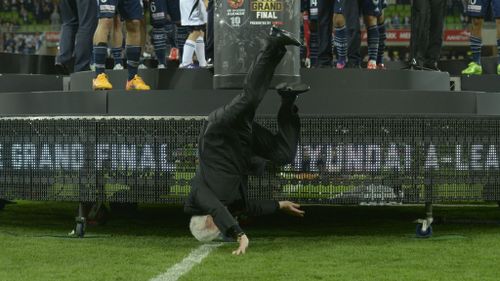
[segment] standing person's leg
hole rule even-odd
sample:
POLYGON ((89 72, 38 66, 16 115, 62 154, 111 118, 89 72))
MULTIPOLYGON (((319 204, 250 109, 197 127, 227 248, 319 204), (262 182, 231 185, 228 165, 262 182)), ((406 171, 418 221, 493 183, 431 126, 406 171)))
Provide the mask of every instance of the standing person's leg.
POLYGON ((94 1, 80 1, 76 1, 77 6, 79 23, 78 31, 76 35, 75 58, 75 72, 82 71, 90 70, 90 65, 92 53, 93 38, 92 37, 96 29, 97 23, 97 3, 94 1))
POLYGON ((361 43, 360 24, 360 20, 359 22, 361 8, 360 7, 362 0, 349 0, 345 1, 344 8, 344 15, 346 22, 347 33, 348 43, 348 61, 346 66, 349 67, 359 68, 361 63, 361 58, 360 49, 361 43))
POLYGON ((108 38, 113 26, 113 18, 116 12, 117 0, 100 0, 99 2, 98 18, 99 16, 98 24, 93 37, 93 51, 95 67, 95 78, 92 86, 94 90, 111 90, 112 86, 105 73, 105 64, 107 55, 108 43, 108 38))
POLYGON ((169 60, 175 61, 179 60, 179 51, 176 39, 177 37, 177 27, 176 23, 180 22, 180 17, 179 4, 178 0, 167 0, 167 7, 168 17, 167 24, 165 28, 166 30, 167 44, 167 51, 170 51, 168 56, 169 60))
POLYGON ((472 20, 470 39, 470 47, 472 54, 472 60, 469 64, 467 68, 462 71, 462 74, 471 75, 478 75, 482 74, 481 58, 482 40, 482 29, 484 18, 486 14, 490 1, 484 0, 468 0, 468 3, 466 9, 468 16, 470 16, 472 20))
POLYGON ((332 47, 331 43, 332 33, 332 26, 333 4, 333 0, 318 0, 318 5, 319 29, 318 33, 319 37, 318 60, 318 66, 329 67, 332 65, 332 47))
POLYGON ((119 15, 115 15, 114 19, 113 20, 113 28, 111 42, 112 46, 111 47, 111 54, 113 58, 114 62, 114 66, 113 69, 116 70, 122 70, 123 68, 123 52, 122 48, 123 44, 123 24, 121 20, 119 15))
POLYGON ((127 60, 128 80, 126 86, 126 90, 149 90, 150 88, 137 73, 140 62, 141 51, 141 47, 145 38, 142 33, 142 30, 143 10, 141 3, 137 0, 122 1, 118 7, 120 13, 126 22, 127 37, 126 38, 126 54, 127 60))
POLYGON ((495 18, 496 26, 496 30, 497 38, 496 36, 497 42, 497 54, 498 58, 497 67, 497 74, 500 75, 500 1, 496 0, 498 1, 493 1, 493 9, 495 18))
POLYGON ((166 29, 165 29, 167 21, 166 14, 167 16, 167 5, 166 0, 152 0, 149 5, 150 9, 150 23, 152 26, 151 42, 153 46, 154 50, 158 63, 158 69, 166 68, 166 56, 167 46, 166 29))
POLYGON ((61 14, 62 22, 62 26, 61 30, 59 50, 58 54, 56 58, 56 65, 61 65, 61 68, 64 68, 64 73, 67 69, 66 68, 72 57, 75 45, 75 39, 76 33, 78 29, 78 17, 75 0, 63 0, 59 3, 59 7, 61 14))
POLYGON ((336 68, 338 69, 342 69, 345 67, 347 60, 347 34, 345 18, 343 14, 344 10, 345 0, 341 0, 339 1, 335 1, 333 21, 335 31, 335 35, 334 44, 337 50, 337 56, 338 54, 336 68))
POLYGON ((497 70, 497 74, 500 75, 500 18, 497 17, 500 17, 500 12, 497 16, 496 21, 497 39, 497 53, 498 61, 497 70))
POLYGON ((212 60, 213 62, 214 54, 214 11, 215 9, 214 4, 214 0, 209 0, 208 3, 207 11, 208 17, 207 22, 206 43, 206 56, 207 60, 212 60))
POLYGON ((188 36, 184 44, 183 50, 182 61, 180 65, 180 68, 190 68, 194 67, 193 64, 193 54, 195 53, 196 49, 196 41, 202 33, 198 30, 195 30, 193 26, 191 31, 188 36))
POLYGON ((422 66, 425 55, 427 49, 429 38, 430 9, 428 0, 422 1, 413 1, 411 13, 411 31, 410 54, 410 64, 415 63, 417 68, 422 66))
POLYGON ((443 41, 443 37, 444 23, 446 14, 447 0, 431 0, 430 7, 431 11, 430 19, 429 42, 427 50, 425 55, 424 66, 425 67, 430 69, 437 70, 437 63, 439 59, 443 41))

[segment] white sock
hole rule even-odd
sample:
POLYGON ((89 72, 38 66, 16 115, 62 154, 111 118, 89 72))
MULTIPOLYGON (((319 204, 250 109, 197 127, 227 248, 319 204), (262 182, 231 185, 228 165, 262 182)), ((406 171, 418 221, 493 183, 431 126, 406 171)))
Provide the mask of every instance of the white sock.
POLYGON ((206 67, 207 65, 206 59, 205 56, 205 45, 203 36, 199 36, 196 40, 196 46, 195 50, 196 54, 199 64, 200 67, 206 67))
POLYGON ((182 62, 181 66, 186 66, 193 63, 193 55, 195 51, 196 43, 194 41, 187 39, 184 45, 183 51, 182 62))

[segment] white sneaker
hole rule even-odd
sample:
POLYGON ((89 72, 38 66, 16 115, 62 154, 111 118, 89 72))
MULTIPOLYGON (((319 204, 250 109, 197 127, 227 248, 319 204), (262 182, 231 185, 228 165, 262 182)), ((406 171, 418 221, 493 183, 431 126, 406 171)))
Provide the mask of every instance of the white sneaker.
POLYGON ((157 68, 160 69, 166 69, 166 66, 163 64, 159 64, 157 68))
POLYGON ((120 64, 116 64, 113 68, 113 70, 122 70, 125 68, 120 64))
POLYGON ((138 69, 147 69, 147 66, 143 64, 140 64, 138 67, 138 69))

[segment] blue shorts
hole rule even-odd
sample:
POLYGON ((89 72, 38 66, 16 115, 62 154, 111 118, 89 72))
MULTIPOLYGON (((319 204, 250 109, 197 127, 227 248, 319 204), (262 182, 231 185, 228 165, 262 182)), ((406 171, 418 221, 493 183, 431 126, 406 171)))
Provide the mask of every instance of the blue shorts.
POLYGON ((137 20, 143 18, 143 8, 141 0, 98 0, 98 18, 111 18, 118 14, 120 15, 123 20, 137 20))
POLYGON ((494 17, 496 18, 500 18, 500 0, 468 0, 467 6, 466 9, 468 15, 472 17, 476 17, 483 18, 486 16, 487 11, 490 6, 492 6, 493 10, 494 17))
POLYGON ((383 9, 387 7, 387 0, 363 0, 362 7, 362 12, 364 16, 373 16, 378 17, 382 15, 383 9))
POLYGON ((335 14, 343 14, 344 8, 344 6, 345 0, 334 0, 333 5, 333 10, 335 14))

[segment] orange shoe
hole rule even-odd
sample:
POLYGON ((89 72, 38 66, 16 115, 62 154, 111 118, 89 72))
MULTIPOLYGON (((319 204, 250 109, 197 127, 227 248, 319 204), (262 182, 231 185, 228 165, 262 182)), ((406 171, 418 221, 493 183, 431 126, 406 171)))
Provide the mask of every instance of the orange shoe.
POLYGON ((136 74, 133 79, 129 80, 126 85, 126 90, 150 90, 150 86, 147 85, 140 76, 136 74))
POLYGON ((94 80, 93 78, 93 82, 92 86, 93 90, 110 90, 112 89, 112 85, 109 81, 107 75, 104 73, 100 73, 94 80))
POLYGON ((387 70, 386 66, 382 63, 378 63, 380 64, 377 64, 377 69, 380 70, 387 70))
POLYGON ((370 70, 376 70, 377 68, 377 64, 375 60, 371 60, 368 62, 367 69, 370 70))
POLYGON ((177 48, 171 48, 168 58, 169 60, 174 61, 178 61, 179 59, 179 49, 177 48))

